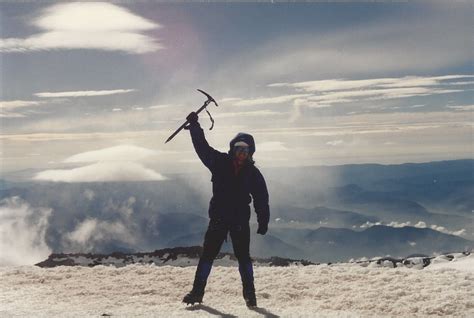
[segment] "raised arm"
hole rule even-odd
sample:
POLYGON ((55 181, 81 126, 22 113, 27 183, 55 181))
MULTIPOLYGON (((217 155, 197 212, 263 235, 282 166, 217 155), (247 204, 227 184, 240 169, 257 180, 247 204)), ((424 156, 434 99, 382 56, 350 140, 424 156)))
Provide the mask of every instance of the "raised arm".
POLYGON ((200 125, 198 121, 197 113, 193 112, 188 115, 187 119, 190 124, 184 128, 189 130, 194 148, 200 159, 207 168, 213 173, 216 163, 220 156, 225 155, 210 146, 205 138, 204 132, 200 125))
POLYGON ((257 217, 258 226, 259 225, 257 233, 264 235, 267 232, 270 215, 269 202, 269 196, 265 180, 263 176, 260 171, 256 167, 253 182, 251 186, 251 194, 253 199, 253 203, 257 217))

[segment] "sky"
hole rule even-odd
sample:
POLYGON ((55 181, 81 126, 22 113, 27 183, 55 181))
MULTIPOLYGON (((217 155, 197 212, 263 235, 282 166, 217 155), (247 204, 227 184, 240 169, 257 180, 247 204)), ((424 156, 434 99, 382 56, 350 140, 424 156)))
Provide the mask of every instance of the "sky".
POLYGON ((27 169, 38 171, 32 179, 62 181, 166 180, 166 173, 193 171, 202 168, 187 131, 183 131, 168 143, 163 143, 183 122, 188 113, 200 107, 207 98, 195 89, 207 91, 220 104, 207 106, 215 121, 214 129, 205 111, 199 116, 210 146, 227 153, 229 141, 239 132, 248 132, 256 138, 256 166, 271 167, 373 163, 387 164, 473 158, 473 82, 472 2, 355 3, 174 3, 117 1, 112 3, 88 2, 0 2, 0 169, 3 176, 27 169))

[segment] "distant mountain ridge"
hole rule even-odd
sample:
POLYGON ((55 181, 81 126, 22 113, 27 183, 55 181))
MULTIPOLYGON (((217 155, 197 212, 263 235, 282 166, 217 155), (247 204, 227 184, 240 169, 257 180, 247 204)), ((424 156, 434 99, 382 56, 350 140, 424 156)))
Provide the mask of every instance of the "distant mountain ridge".
POLYGON ((389 255, 396 257, 417 253, 429 254, 442 253, 452 250, 460 250, 471 251, 474 246, 474 242, 457 236, 442 233, 433 229, 408 226, 396 227, 381 225, 375 225, 360 231, 342 228, 331 228, 323 227, 316 229, 299 229, 277 228, 270 229, 271 233, 284 241, 294 245, 305 251, 302 257, 319 262, 343 261, 348 259, 366 256, 371 257, 389 255))

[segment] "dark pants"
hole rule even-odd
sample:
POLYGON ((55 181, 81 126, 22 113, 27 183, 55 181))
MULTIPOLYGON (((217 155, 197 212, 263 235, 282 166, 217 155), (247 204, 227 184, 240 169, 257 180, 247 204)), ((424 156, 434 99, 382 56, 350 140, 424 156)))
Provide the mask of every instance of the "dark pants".
POLYGON ((214 260, 218 254, 224 241, 229 232, 232 242, 234 253, 239 263, 239 270, 243 282, 253 282, 253 270, 249 252, 250 236, 250 231, 249 224, 237 225, 229 225, 217 220, 211 219, 204 239, 203 250, 196 272, 196 278, 203 280, 207 280, 214 260))

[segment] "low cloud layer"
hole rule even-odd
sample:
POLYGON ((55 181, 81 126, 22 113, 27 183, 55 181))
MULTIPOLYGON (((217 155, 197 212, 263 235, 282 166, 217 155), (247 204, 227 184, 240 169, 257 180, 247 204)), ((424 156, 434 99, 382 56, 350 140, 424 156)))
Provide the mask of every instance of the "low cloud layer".
POLYGON ((45 236, 48 225, 48 219, 52 212, 50 208, 39 208, 33 207, 19 197, 11 197, 0 200, 0 265, 32 265, 45 259, 52 252, 45 241, 45 236))

